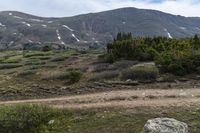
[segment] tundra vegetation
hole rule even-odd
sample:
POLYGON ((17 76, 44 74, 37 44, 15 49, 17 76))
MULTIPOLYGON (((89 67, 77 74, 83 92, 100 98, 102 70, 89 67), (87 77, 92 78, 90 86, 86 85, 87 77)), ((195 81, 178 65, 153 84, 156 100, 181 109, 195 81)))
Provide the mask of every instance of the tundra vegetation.
POLYGON ((46 132, 51 133, 87 133, 108 133, 112 132, 119 133, 128 133, 126 132, 140 133, 144 125, 148 119, 159 117, 171 117, 185 122, 189 125, 191 133, 200 133, 200 124, 199 122, 200 112, 199 108, 191 107, 190 109, 182 108, 164 108, 160 109, 158 108, 154 109, 148 108, 140 108, 124 110, 125 109, 101 109, 79 110, 57 109, 45 105, 41 105, 23 104, 25 105, 0 106, 0 132, 5 133, 42 133, 46 132))
MULTIPOLYGON (((0 51, 0 100, 11 100, 56 97, 60 96, 93 92, 98 92, 107 90, 124 89, 130 85, 134 89, 139 88, 135 85, 144 85, 142 88, 145 88, 145 83, 149 87, 156 82, 158 86, 160 82, 173 82, 180 78, 190 78, 190 74, 193 76, 200 73, 200 40, 198 36, 187 38, 171 39, 164 37, 132 37, 131 33, 127 34, 119 33, 112 43, 108 44, 106 50, 102 49, 96 49, 81 51, 71 49, 64 51, 58 51, 45 46, 40 50, 26 50, 20 51, 14 50, 0 51)), ((156 117, 172 117, 188 124, 190 128, 190 133, 200 133, 199 129, 200 125, 199 120, 200 112, 199 108, 194 107, 164 108, 155 108, 149 109, 145 108, 125 109, 115 108, 75 110, 53 108, 49 106, 41 105, 26 105, 20 105, 0 106, 0 132, 7 133, 41 133, 45 132, 54 133, 64 133, 68 132, 81 133, 79 132, 89 133, 93 132, 98 133, 106 133, 113 132, 117 133, 136 132, 141 132, 142 128, 148 119, 156 117)), ((122 97, 114 97, 112 101, 127 100, 122 97)), ((154 96, 149 96, 149 99, 154 99, 154 96)), ((170 98, 176 98, 176 96, 170 96, 170 98)), ((137 99, 137 97, 132 97, 132 99, 137 99)))

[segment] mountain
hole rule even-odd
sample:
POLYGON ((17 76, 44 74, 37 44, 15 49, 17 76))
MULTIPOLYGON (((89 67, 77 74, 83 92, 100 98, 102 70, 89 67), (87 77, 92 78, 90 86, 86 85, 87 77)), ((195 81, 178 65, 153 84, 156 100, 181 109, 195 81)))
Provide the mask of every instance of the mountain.
POLYGON ((168 14, 163 12, 152 10, 141 9, 133 8, 122 8, 119 9, 97 13, 93 13, 75 16, 71 17, 57 18, 45 18, 31 15, 19 12, 12 11, 8 11, 0 12, 0 49, 20 49, 25 48, 37 48, 42 47, 45 45, 49 45, 54 48, 58 49, 69 48, 79 48, 98 47, 103 46, 114 38, 118 32, 132 32, 136 36, 165 36, 170 38, 181 37, 187 37, 191 36, 195 34, 200 34, 200 18, 196 17, 187 17, 176 15, 168 14))

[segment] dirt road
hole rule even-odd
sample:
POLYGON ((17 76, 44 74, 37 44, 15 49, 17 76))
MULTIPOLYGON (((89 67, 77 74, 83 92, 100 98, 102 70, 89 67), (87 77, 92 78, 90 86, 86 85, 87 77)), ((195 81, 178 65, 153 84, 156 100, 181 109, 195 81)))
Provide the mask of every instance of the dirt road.
POLYGON ((108 92, 96 93, 80 95, 61 97, 56 98, 40 99, 27 100, 9 101, 4 101, 0 102, 0 105, 5 105, 23 103, 27 103, 46 104, 51 105, 55 107, 64 108, 80 109, 84 108, 94 108, 115 107, 132 107, 130 108, 146 106, 147 107, 159 107, 166 106, 164 107, 171 106, 187 106, 196 105, 200 104, 200 88, 193 88, 189 89, 171 89, 165 90, 161 89, 131 90, 110 91, 108 92))

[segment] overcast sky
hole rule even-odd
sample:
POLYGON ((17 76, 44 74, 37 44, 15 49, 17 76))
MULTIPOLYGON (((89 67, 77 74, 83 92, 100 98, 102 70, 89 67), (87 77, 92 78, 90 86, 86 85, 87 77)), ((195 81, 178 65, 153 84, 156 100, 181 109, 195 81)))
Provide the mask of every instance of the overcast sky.
POLYGON ((40 16, 51 17, 55 17, 72 16, 85 13, 96 12, 119 8, 126 7, 133 7, 149 9, 153 9, 162 11, 178 15, 189 16, 199 16, 200 18, 200 0, 1 0, 0 3, 0 11, 12 10, 19 11, 36 15, 40 16))

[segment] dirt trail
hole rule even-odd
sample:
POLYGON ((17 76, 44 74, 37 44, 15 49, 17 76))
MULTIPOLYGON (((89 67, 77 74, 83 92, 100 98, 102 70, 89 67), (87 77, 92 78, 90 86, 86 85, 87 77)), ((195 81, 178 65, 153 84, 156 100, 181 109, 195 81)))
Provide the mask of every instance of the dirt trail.
POLYGON ((76 109, 87 108, 93 108, 114 107, 138 107, 145 106, 149 107, 166 106, 185 106, 196 105, 200 104, 200 88, 193 88, 189 89, 170 89, 166 90, 160 89, 132 90, 128 90, 112 91, 108 92, 96 93, 80 95, 61 97, 56 98, 40 99, 25 100, 9 101, 4 101, 0 102, 0 105, 5 105, 23 103, 29 103, 46 104, 61 108, 72 108, 76 109))

